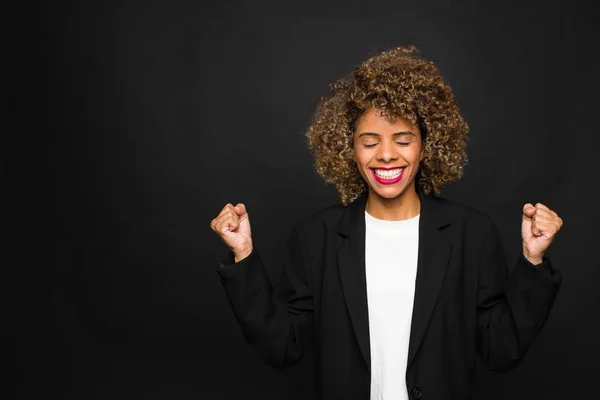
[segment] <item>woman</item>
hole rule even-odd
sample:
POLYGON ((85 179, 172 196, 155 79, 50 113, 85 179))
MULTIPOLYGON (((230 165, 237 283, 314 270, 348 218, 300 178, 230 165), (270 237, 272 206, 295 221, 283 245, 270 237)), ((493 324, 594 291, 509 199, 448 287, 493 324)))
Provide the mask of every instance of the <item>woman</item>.
POLYGON ((468 127, 461 116, 451 90, 433 63, 420 57, 413 46, 385 52, 360 64, 354 72, 331 85, 331 95, 322 99, 306 135, 319 173, 327 182, 336 184, 342 203, 321 210, 298 222, 292 231, 277 295, 269 282, 252 239, 248 212, 243 204, 226 205, 210 225, 231 250, 229 260, 220 263, 218 274, 248 343, 254 345, 265 362, 283 370, 295 365, 313 342, 316 347, 316 387, 320 399, 466 399, 475 370, 477 354, 492 370, 505 371, 517 365, 547 320, 562 279, 545 254, 563 222, 557 214, 541 203, 523 205, 522 231, 523 247, 509 278, 496 225, 485 213, 438 196, 443 186, 461 177, 467 158, 464 152, 468 127))

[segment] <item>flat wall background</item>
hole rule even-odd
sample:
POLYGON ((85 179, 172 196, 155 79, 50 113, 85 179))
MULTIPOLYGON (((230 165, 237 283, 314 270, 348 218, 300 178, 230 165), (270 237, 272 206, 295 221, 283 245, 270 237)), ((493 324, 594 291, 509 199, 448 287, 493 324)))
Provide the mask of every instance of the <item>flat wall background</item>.
POLYGON ((478 366, 477 399, 573 399, 597 391, 600 326, 600 264, 596 251, 598 216, 598 82, 595 58, 598 34, 591 4, 572 2, 343 1, 198 2, 190 1, 53 2, 32 10, 33 58, 27 127, 31 129, 32 251, 36 263, 24 269, 24 285, 18 290, 17 360, 22 398, 42 394, 61 399, 301 399, 313 399, 313 353, 294 369, 284 374, 262 364, 244 341, 217 276, 215 260, 227 251, 208 225, 227 202, 245 202, 252 219, 253 235, 269 273, 275 282, 290 228, 303 216, 338 201, 337 193, 318 178, 302 137, 320 97, 327 94, 327 84, 350 72, 363 59, 394 46, 416 44, 426 58, 434 60, 454 89, 463 114, 471 129, 465 178, 445 188, 442 195, 488 212, 499 226, 509 267, 520 253, 520 220, 524 202, 543 202, 566 221, 548 254, 563 273, 563 284, 550 319, 519 368, 506 374, 494 374, 478 366))

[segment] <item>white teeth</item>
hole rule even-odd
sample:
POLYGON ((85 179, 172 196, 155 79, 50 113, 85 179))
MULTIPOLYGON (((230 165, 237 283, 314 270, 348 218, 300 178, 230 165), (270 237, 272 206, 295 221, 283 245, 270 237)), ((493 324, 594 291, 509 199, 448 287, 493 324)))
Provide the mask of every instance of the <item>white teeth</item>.
POLYGON ((386 179, 394 179, 398 177, 401 173, 404 168, 397 168, 399 169, 387 170, 375 169, 375 174, 379 177, 386 179))

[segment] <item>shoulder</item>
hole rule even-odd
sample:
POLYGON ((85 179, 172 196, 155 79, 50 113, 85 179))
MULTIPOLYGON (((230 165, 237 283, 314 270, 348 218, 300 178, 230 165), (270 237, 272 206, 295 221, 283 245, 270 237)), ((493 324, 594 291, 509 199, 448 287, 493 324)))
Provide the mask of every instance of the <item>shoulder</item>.
POLYGON ((442 197, 434 196, 428 196, 433 207, 437 209, 442 214, 446 216, 452 222, 460 223, 468 225, 475 225, 483 228, 488 229, 494 225, 492 218, 487 213, 476 207, 454 200, 442 197))
POLYGON ((341 204, 331 204, 333 205, 328 205, 301 217, 295 225, 293 229, 302 235, 311 235, 320 232, 325 232, 337 228, 337 225, 346 207, 341 204))

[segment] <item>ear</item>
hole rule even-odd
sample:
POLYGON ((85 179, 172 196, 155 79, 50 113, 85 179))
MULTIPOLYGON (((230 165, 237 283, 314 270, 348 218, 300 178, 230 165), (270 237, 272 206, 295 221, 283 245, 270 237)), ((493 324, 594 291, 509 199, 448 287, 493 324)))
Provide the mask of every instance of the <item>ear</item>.
POLYGON ((425 154, 425 148, 423 147, 420 152, 419 159, 419 161, 423 161, 425 154))

